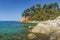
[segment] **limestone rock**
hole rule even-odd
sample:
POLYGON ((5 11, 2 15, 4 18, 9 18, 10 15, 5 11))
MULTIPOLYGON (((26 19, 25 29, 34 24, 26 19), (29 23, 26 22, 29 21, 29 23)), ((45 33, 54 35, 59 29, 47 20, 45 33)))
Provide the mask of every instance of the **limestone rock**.
POLYGON ((29 40, 30 39, 34 39, 37 38, 36 35, 31 33, 31 34, 28 35, 29 40))
POLYGON ((60 27, 59 29, 60 25, 60 16, 58 17, 57 18, 53 20, 49 20, 41 22, 39 22, 37 26, 32 29, 31 32, 36 33, 49 33, 53 31, 60 31, 60 27))

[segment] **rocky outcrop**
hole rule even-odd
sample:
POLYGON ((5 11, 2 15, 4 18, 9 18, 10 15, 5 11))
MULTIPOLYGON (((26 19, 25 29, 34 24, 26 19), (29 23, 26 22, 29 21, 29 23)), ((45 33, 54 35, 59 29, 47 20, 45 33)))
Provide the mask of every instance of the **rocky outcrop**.
POLYGON ((23 16, 22 18, 17 21, 19 22, 28 22, 28 17, 23 16))
POLYGON ((22 18, 17 21, 19 22, 30 23, 38 23, 40 21, 31 21, 27 19, 30 17, 27 17, 23 16, 22 18))
POLYGON ((33 28, 31 32, 36 33, 50 33, 52 31, 57 31, 55 30, 59 31, 60 29, 60 16, 56 18, 57 19, 45 21, 38 23, 38 25, 37 26, 33 28))
MULTIPOLYGON (((38 34, 39 37, 38 38, 40 40, 41 39, 42 40, 42 39, 45 40, 46 39, 46 40, 57 40, 57 39, 60 40, 60 16, 53 20, 42 21, 38 23, 38 25, 36 25, 36 27, 33 28, 33 29, 32 28, 30 32, 34 33, 34 34, 38 34), (43 35, 44 33, 46 36, 43 35), (42 37, 42 35, 44 36, 42 37), (42 35, 39 34, 42 34, 42 35), (44 39, 44 38, 46 38, 44 39), (58 38, 56 39, 56 38, 58 38), (39 38, 40 37, 40 38, 39 38)), ((34 36, 32 36, 32 39, 35 38, 34 36)), ((30 37, 29 38, 30 39, 30 37)), ((37 37, 37 36, 36 37, 37 37)))

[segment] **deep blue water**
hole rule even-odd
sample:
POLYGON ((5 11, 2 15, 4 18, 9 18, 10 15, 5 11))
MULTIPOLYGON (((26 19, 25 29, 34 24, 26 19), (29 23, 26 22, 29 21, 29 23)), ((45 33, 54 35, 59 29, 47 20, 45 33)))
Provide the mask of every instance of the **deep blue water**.
POLYGON ((18 22, 14 21, 0 21, 0 33, 11 33, 16 32, 20 32, 21 29, 22 31, 22 24, 18 22))

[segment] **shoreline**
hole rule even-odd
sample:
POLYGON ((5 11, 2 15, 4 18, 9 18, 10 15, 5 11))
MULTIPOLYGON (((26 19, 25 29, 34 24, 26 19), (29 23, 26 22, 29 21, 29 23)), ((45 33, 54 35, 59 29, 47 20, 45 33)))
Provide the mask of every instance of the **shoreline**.
MULTIPOLYGON (((30 24, 36 23, 37 24, 36 22, 19 22, 19 23, 29 23, 30 24)), ((18 22, 18 21, 17 21, 18 22)), ((39 22, 38 22, 39 23, 39 22)))

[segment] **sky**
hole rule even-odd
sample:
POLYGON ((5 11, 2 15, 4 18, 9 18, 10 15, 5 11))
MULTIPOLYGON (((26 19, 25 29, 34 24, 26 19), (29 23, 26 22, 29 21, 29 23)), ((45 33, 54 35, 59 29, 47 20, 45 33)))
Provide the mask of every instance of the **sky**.
POLYGON ((21 19, 23 11, 28 8, 32 6, 32 5, 41 4, 41 5, 53 3, 57 2, 60 8, 60 0, 0 0, 0 21, 15 21, 21 19))

